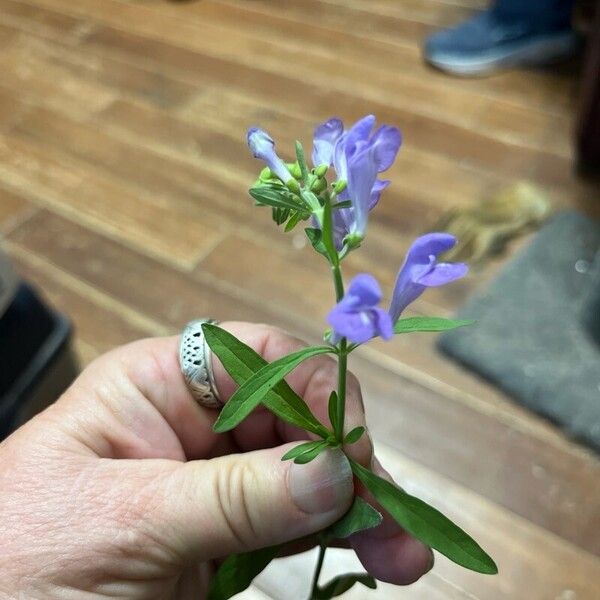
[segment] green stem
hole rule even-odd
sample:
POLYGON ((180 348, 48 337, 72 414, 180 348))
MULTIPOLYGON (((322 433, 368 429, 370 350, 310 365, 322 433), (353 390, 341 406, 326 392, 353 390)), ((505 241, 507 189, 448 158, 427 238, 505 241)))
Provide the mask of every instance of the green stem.
MULTIPOLYGON (((344 430, 345 408, 346 382, 347 360, 347 340, 343 337, 339 344, 338 361, 338 394, 336 410, 337 431, 335 431, 336 437, 340 445, 343 441, 344 430)), ((344 297, 344 289, 343 280, 339 263, 338 261, 336 264, 332 264, 332 270, 334 281, 336 296, 337 303, 344 297)))
POLYGON ((316 596, 317 589, 318 585, 319 576, 320 576, 323 565, 326 548, 322 543, 319 547, 319 553, 312 584, 311 589, 309 600, 313 600, 316 596))
POLYGON ((338 425, 337 438, 340 444, 343 444, 344 431, 345 409, 346 382, 347 362, 347 342, 345 337, 340 342, 338 360, 338 392, 337 415, 337 423, 338 425))

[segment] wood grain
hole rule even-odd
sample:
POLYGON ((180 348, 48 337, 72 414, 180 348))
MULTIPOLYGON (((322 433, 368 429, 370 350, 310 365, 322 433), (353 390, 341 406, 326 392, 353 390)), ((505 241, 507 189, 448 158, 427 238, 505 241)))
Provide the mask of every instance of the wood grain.
MULTIPOLYGON (((572 169, 571 123, 577 99, 576 64, 547 70, 512 71, 485 79, 452 79, 422 64, 420 42, 429 31, 458 21, 488 2, 477 0, 209 0, 194 3, 151 0, 0 0, 0 230, 19 271, 75 322, 75 348, 83 365, 114 346, 142 336, 176 333, 187 320, 201 316, 269 322, 312 342, 319 341, 333 299, 325 263, 308 248, 301 229, 286 236, 274 227, 266 210, 256 210, 246 193, 260 166, 245 149, 245 129, 254 123, 268 128, 284 157, 291 159, 294 139, 309 140, 315 123, 335 113, 349 122, 368 112, 403 129, 404 146, 389 176, 394 181, 370 219, 367 242, 345 262, 346 278, 363 271, 374 272, 388 296, 397 270, 412 239, 436 221, 449 207, 466 207, 522 179, 538 185, 558 207, 576 207, 597 215, 599 186, 578 180, 572 169)), ((372 344, 353 355, 350 365, 362 382, 370 428, 384 463, 403 485, 444 510, 489 548, 500 563, 500 576, 487 579, 459 569, 441 557, 430 575, 405 591, 383 584, 374 596, 356 588, 348 597, 455 599, 596 600, 600 549, 600 460, 561 432, 436 352, 434 335, 414 335, 372 344)), ((525 241, 455 285, 428 291, 408 313, 449 315, 490 281, 525 241)), ((276 562, 242 598, 282 600, 301 596, 315 557, 304 555, 276 562)), ((348 553, 331 553, 324 578, 356 564, 348 553)))

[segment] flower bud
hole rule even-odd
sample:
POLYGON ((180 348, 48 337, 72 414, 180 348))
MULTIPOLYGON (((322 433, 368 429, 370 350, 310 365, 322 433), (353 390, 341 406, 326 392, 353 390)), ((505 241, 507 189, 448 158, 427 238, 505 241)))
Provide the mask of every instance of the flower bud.
POLYGON ((339 180, 334 184, 333 188, 336 194, 340 194, 341 193, 347 188, 347 182, 344 180, 339 180))
POLYGON ((287 167, 291 174, 295 179, 300 180, 302 177, 302 175, 300 167, 297 162, 295 163, 288 163, 287 167))
POLYGON ((315 174, 320 178, 324 177, 328 170, 328 165, 326 164, 322 164, 317 167, 314 171, 315 174))
POLYGON ((274 175, 270 168, 266 167, 261 170, 261 171, 259 175, 259 180, 264 182, 268 181, 272 179, 274 175))
POLYGON ((318 194, 319 193, 323 191, 327 188, 327 183, 325 179, 321 178, 315 180, 312 185, 310 190, 318 194))
POLYGON ((293 192, 297 194, 301 193, 300 192, 300 186, 296 179, 290 179, 285 184, 288 189, 293 192))
POLYGON ((350 233, 346 235, 343 241, 344 244, 347 245, 350 250, 358 248, 361 244, 364 238, 365 237, 358 233, 350 233))

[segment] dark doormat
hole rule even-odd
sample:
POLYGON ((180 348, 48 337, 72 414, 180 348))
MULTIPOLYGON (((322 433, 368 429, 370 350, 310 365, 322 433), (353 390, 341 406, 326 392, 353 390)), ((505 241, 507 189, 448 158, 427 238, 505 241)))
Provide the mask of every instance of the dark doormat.
POLYGON ((600 451, 600 224, 578 213, 569 211, 558 214, 538 233, 530 245, 509 264, 484 293, 474 298, 460 310, 460 317, 477 319, 476 325, 447 333, 440 337, 439 346, 446 353, 509 393, 516 401, 550 419, 571 436, 600 451))

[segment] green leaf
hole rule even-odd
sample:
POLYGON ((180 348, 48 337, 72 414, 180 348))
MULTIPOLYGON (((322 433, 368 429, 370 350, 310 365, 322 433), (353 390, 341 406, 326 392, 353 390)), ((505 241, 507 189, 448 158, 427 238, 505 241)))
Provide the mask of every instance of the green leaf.
POLYGON ((322 440, 316 440, 318 441, 313 441, 302 443, 298 445, 291 449, 283 455, 281 459, 282 461, 294 459, 304 454, 312 451, 316 448, 326 447, 328 443, 322 440))
POLYGON ((305 451, 297 455, 294 459, 294 463, 299 464, 306 464, 310 462, 316 458, 319 454, 329 446, 329 443, 326 441, 315 441, 310 448, 306 448, 305 451))
POLYGON ((378 526, 383 520, 381 513, 360 497, 356 496, 351 507, 344 516, 325 531, 325 535, 334 538, 341 539, 346 538, 355 533, 378 526))
POLYGON ((305 203, 309 207, 311 212, 316 213, 322 209, 322 203, 316 195, 311 191, 307 189, 301 189, 301 196, 305 203))
POLYGON ((334 265, 338 259, 338 253, 333 240, 333 232, 332 211, 330 202, 327 201, 323 209, 322 238, 322 240, 328 255, 334 265))
POLYGON ((303 147, 300 141, 295 141, 295 150, 298 163, 301 173, 302 181, 307 185, 309 175, 307 166, 303 147))
POLYGON ((263 185, 253 187, 249 189, 249 193, 258 203, 271 206, 277 208, 282 208, 296 211, 300 210, 306 212, 306 206, 298 200, 297 196, 291 193, 285 188, 279 185, 273 184, 261 184, 263 185))
POLYGON ((258 405, 272 388, 298 366, 302 362, 320 354, 330 353, 335 350, 329 346, 317 346, 302 349, 264 366, 243 383, 224 406, 220 413, 218 418, 213 427, 215 432, 220 433, 231 430, 247 417, 258 405))
POLYGON ((272 217, 276 224, 279 225, 283 224, 288 218, 290 214, 290 210, 288 209, 277 208, 273 207, 272 210, 272 217))
MULTIPOLYGON (((242 385, 253 375, 268 364, 258 353, 225 330, 215 325, 206 323, 202 326, 205 337, 211 349, 221 361, 229 374, 238 385, 242 385)), ((272 412, 284 421, 322 437, 327 437, 330 433, 328 429, 318 421, 302 398, 297 395, 285 381, 281 381, 263 398, 263 404, 272 412)))
POLYGON ((365 432, 365 428, 362 426, 358 426, 350 431, 344 438, 344 444, 353 444, 357 442, 363 434, 365 432))
POLYGON ((338 576, 323 586, 318 586, 313 600, 327 600, 341 595, 350 589, 357 583, 359 583, 371 589, 377 589, 377 584, 374 578, 366 573, 355 573, 338 576))
POLYGON ((303 219, 303 215, 299 212, 295 212, 290 218, 284 229, 286 233, 293 230, 295 228, 299 221, 303 219))
POLYGON ((350 200, 346 200, 348 201, 343 201, 335 203, 332 205, 332 209, 337 210, 335 209, 347 208, 351 208, 352 206, 352 201, 350 200))
POLYGON ((323 256, 327 257, 327 250, 322 240, 322 233, 320 229, 314 228, 305 228, 305 232, 311 244, 316 251, 323 256))
POLYGON ((394 332, 398 334, 402 333, 417 332, 439 332, 453 329, 473 324, 476 321, 470 320, 460 320, 437 317, 410 317, 397 320, 394 326, 394 332))
POLYGON ((221 565, 211 582, 207 600, 226 600, 247 589, 251 584, 254 578, 261 573, 274 558, 279 550, 279 546, 273 546, 246 553, 229 556, 221 565))
POLYGON ((439 511, 418 498, 410 495, 388 481, 381 478, 352 460, 349 459, 354 474, 369 490, 387 512, 409 533, 463 567, 485 574, 495 574, 499 571, 493 560, 470 536, 439 511))

